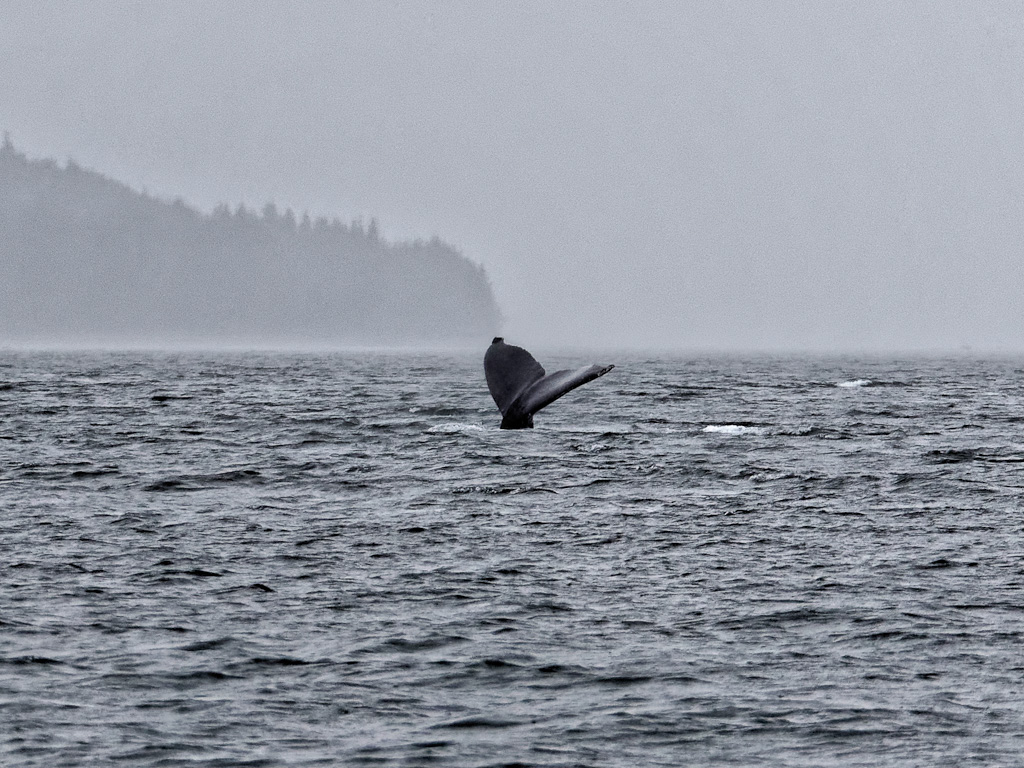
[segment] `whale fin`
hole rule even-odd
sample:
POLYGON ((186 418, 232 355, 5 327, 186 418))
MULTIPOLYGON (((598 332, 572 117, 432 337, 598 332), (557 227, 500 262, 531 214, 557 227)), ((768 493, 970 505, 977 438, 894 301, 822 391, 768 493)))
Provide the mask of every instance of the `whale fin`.
POLYGON ((487 351, 484 359, 485 375, 490 393, 503 416, 517 398, 533 384, 545 376, 545 370, 530 353, 521 347, 505 344, 501 337, 496 337, 487 351))
POLYGON ((546 375, 544 368, 523 348, 505 344, 501 337, 495 337, 484 358, 485 375, 489 390, 503 417, 501 426, 504 430, 533 427, 533 414, 574 389, 603 375, 613 369, 613 365, 592 365, 573 370, 562 370, 546 375))
POLYGON ((520 399, 520 407, 523 412, 531 415, 553 402, 565 394, 586 383, 602 376, 614 368, 614 365, 603 365, 596 364, 573 370, 562 370, 547 375, 533 383, 522 395, 520 399))

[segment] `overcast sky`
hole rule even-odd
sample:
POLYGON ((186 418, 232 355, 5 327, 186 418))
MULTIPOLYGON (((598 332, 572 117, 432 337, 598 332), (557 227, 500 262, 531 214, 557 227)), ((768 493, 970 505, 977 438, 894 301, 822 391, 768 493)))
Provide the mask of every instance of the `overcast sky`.
POLYGON ((0 124, 29 155, 71 159, 164 198, 178 197, 207 210, 221 201, 285 207, 348 218, 376 216, 389 237, 441 236, 487 267, 506 317, 505 336, 528 347, 562 345, 815 350, 1024 348, 1024 2, 929 0, 922 2, 535 2, 169 2, 0 0, 0 124))

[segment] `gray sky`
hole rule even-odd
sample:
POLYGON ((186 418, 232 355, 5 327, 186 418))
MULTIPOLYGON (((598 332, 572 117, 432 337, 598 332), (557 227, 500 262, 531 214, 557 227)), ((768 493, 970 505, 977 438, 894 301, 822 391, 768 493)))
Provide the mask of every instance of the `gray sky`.
POLYGON ((750 349, 1024 348, 1024 2, 929 0, 925 2, 472 2, 169 2, 0 0, 0 124, 30 156, 69 157, 141 189, 210 209, 218 202, 266 203, 348 218, 377 215, 387 236, 441 236, 487 267, 507 319, 505 335, 519 344, 750 349))

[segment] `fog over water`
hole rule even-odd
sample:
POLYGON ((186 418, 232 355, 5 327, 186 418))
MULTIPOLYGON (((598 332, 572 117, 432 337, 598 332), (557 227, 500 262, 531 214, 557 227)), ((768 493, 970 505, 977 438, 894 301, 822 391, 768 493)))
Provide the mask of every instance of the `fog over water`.
POLYGON ((487 268, 506 319, 504 334, 524 345, 613 345, 724 349, 1024 349, 1021 245, 1024 233, 1024 7, 1018 2, 864 2, 843 5, 800 2, 571 4, 458 2, 146 3, 106 0, 75 4, 0 0, 0 124, 30 156, 68 158, 149 192, 211 209, 219 202, 275 205, 317 215, 378 217, 386 237, 441 236, 487 268))

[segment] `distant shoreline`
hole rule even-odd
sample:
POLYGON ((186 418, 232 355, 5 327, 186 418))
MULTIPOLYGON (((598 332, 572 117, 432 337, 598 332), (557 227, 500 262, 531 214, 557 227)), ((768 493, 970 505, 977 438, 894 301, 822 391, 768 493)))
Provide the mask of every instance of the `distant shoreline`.
POLYGON ((258 213, 242 205, 234 209, 222 204, 206 215, 181 201, 164 202, 69 161, 63 168, 52 160, 29 160, 6 136, 0 150, 0 345, 92 345, 121 347, 176 346, 400 346, 449 345, 489 338, 500 329, 501 315, 485 270, 441 239, 392 242, 381 237, 375 218, 367 224, 281 212, 270 202, 258 213))

